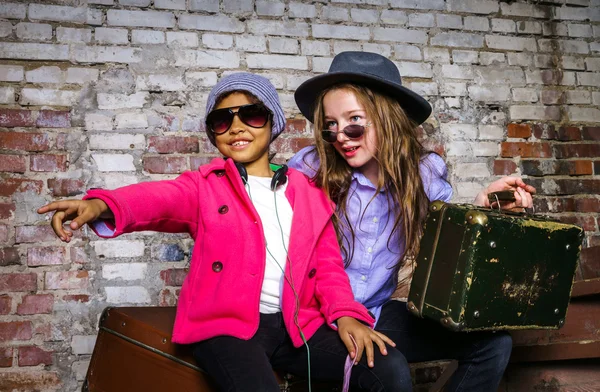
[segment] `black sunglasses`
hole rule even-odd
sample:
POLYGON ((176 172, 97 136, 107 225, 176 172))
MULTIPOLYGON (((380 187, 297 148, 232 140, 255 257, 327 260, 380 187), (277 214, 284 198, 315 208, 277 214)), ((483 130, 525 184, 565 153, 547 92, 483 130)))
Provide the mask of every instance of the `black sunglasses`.
POLYGON ((353 124, 346 126, 342 131, 324 130, 321 133, 321 135, 323 140, 329 143, 335 143, 337 140, 338 133, 343 132, 348 138, 353 139, 357 139, 363 136, 365 131, 365 128, 371 125, 371 123, 364 124, 366 125, 353 124))
POLYGON ((266 125, 271 117, 271 113, 264 105, 258 104, 250 104, 246 105, 240 106, 237 112, 232 111, 231 108, 218 109, 210 112, 206 118, 206 125, 209 130, 216 134, 223 134, 231 127, 234 117, 237 115, 242 122, 247 125, 254 128, 260 128, 266 125))

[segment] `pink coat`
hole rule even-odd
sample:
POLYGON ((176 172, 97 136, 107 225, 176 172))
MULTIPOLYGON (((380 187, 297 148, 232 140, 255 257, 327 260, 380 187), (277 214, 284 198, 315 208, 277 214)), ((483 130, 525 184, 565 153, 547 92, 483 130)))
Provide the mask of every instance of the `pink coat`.
MULTIPOLYGON (((233 161, 219 158, 193 172, 186 172, 174 180, 141 183, 113 190, 90 190, 85 198, 98 198, 105 201, 115 216, 114 231, 106 233, 106 222, 98 221, 92 225, 96 233, 103 237, 115 237, 123 233, 150 230, 162 232, 188 232, 195 241, 190 270, 181 289, 172 340, 178 343, 192 343, 220 335, 228 335, 248 340, 256 333, 259 322, 259 301, 265 268, 266 248, 262 225, 258 214, 250 200, 233 161)), ((330 324, 342 316, 350 316, 372 326, 374 321, 365 307, 354 299, 348 277, 344 269, 339 247, 331 220, 333 206, 322 191, 316 187, 300 172, 290 169, 288 173, 288 185, 285 193, 294 211, 285 274, 293 282, 300 299, 298 322, 307 340, 325 322, 330 324)), ((286 282, 283 289, 281 307, 286 327, 293 343, 298 348, 303 342, 294 321, 295 299, 290 285, 286 282)))

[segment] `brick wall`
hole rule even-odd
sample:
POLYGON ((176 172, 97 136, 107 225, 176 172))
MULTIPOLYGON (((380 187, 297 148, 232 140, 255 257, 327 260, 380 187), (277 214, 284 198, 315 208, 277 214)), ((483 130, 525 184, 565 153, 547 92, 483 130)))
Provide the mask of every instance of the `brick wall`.
POLYGON ((456 202, 470 201, 480 188, 498 175, 521 174, 539 189, 536 210, 585 227, 586 237, 578 278, 600 278, 600 108, 600 0, 336 0, 328 1, 195 0, 17 0, 0 2, 0 251, 0 390, 77 390, 81 385, 94 344, 99 313, 106 305, 175 305, 193 244, 187 236, 141 233, 106 242, 83 229, 69 245, 58 244, 45 218, 37 216, 35 209, 50 200, 81 196, 88 187, 114 187, 142 181, 170 178, 210 160, 217 152, 206 139, 201 124, 207 92, 220 76, 243 69, 268 76, 278 88, 289 118, 288 131, 276 141, 279 162, 310 142, 310 128, 294 106, 293 91, 300 83, 316 73, 326 71, 334 54, 346 50, 377 51, 395 60, 408 86, 427 97, 436 109, 421 131, 425 145, 447 157, 456 202))

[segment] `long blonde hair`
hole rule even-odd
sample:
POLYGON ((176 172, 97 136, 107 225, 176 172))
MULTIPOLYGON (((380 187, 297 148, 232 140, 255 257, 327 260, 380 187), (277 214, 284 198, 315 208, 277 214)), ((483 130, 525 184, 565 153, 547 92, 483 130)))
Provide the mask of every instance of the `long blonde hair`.
POLYGON ((328 92, 335 90, 345 90, 353 93, 366 112, 367 118, 373 125, 369 130, 375 129, 377 144, 374 158, 377 163, 379 175, 373 199, 383 189, 386 195, 393 222, 392 234, 388 240, 387 247, 394 238, 405 245, 405 250, 394 266, 398 271, 403 265, 405 256, 414 257, 417 253, 429 202, 420 176, 419 165, 425 152, 417 134, 417 125, 409 119, 400 105, 395 99, 362 86, 343 84, 324 90, 317 100, 314 115, 314 133, 316 144, 316 150, 320 162, 314 180, 338 206, 333 220, 347 266, 353 256, 355 235, 348 216, 347 207, 353 170, 331 144, 324 142, 320 134, 324 128, 324 114, 323 99, 328 92), (343 227, 350 232, 351 238, 345 238, 343 227), (404 236, 392 235, 403 228, 404 236))

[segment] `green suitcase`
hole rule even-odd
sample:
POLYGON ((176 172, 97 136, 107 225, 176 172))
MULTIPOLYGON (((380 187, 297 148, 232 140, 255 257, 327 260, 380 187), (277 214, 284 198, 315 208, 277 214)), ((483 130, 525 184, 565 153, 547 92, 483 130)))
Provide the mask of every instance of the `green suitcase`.
POLYGON ((450 204, 435 200, 430 206, 407 302, 408 309, 417 316, 437 320, 450 329, 458 331, 528 329, 558 329, 564 323, 583 236, 583 230, 578 226, 557 222, 549 218, 520 213, 514 213, 464 204, 450 204))

